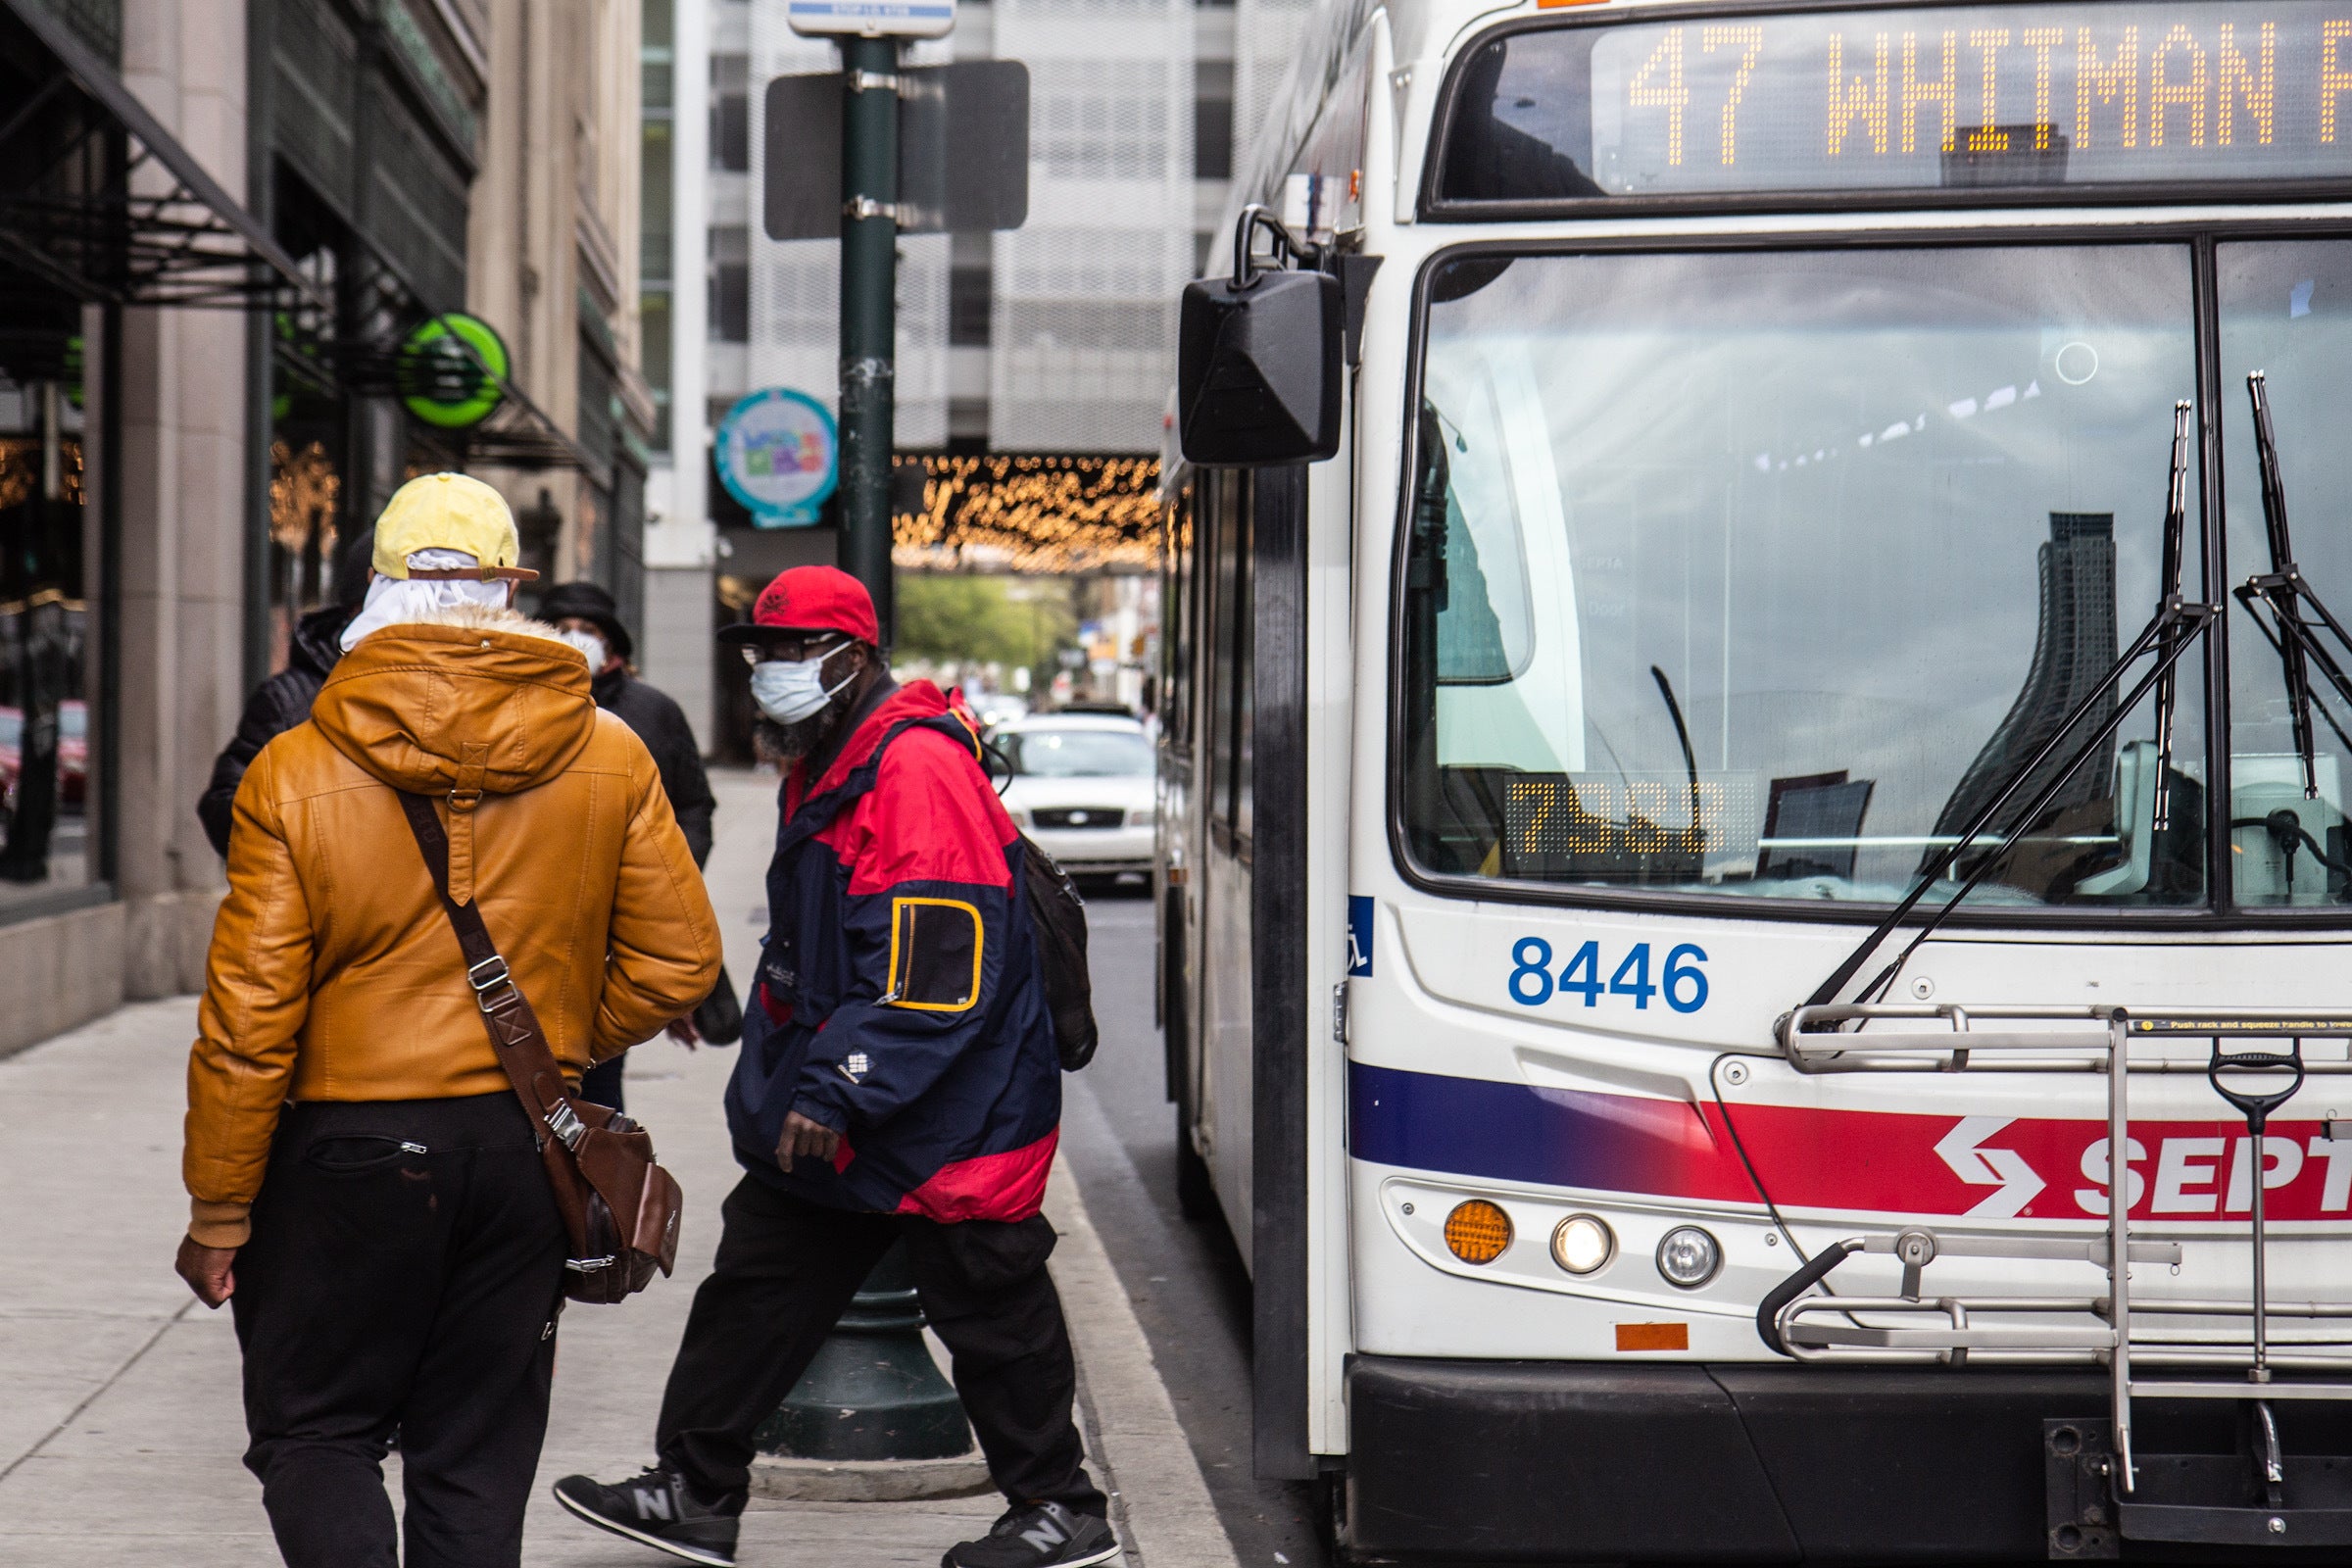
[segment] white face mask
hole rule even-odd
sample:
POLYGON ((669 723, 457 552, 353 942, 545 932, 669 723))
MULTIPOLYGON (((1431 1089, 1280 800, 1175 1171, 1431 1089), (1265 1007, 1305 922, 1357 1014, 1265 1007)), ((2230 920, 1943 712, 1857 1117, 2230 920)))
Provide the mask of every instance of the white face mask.
POLYGON ((811 717, 856 677, 855 668, 829 689, 823 685, 822 669, 826 656, 821 655, 799 662, 767 661, 752 666, 749 683, 756 703, 769 718, 780 724, 792 724, 811 717))
POLYGON ((558 635, 564 642, 583 653, 592 675, 603 672, 610 657, 606 643, 599 634, 585 630, 572 629, 560 631, 558 635))

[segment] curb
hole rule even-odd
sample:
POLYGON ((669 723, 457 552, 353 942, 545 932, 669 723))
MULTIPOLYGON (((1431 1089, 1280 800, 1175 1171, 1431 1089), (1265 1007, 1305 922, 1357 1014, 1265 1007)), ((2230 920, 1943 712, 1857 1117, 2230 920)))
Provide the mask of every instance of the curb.
POLYGON ((1220 1522, 1188 1440, 1160 1379, 1148 1341, 1088 1214, 1076 1178, 1064 1155, 1056 1153, 1044 1208, 1061 1239, 1051 1262, 1076 1350, 1080 1409, 1092 1459, 1109 1498, 1129 1568, 1163 1562, 1171 1568, 1238 1568, 1238 1559, 1220 1522))

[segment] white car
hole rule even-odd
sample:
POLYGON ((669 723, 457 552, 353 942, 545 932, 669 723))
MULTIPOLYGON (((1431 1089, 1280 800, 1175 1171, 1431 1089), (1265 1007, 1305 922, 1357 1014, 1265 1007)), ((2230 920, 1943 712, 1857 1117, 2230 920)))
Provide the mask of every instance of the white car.
POLYGON ((1102 715, 1045 713, 1014 718, 994 728, 988 739, 1004 753, 1013 768, 1002 798, 1016 823, 1071 875, 1149 875, 1154 855, 1155 762, 1142 725, 1133 719, 1102 715))
POLYGON ((989 692, 968 695, 969 703, 984 728, 990 728, 1024 716, 1028 710, 1026 700, 1015 694, 989 692))

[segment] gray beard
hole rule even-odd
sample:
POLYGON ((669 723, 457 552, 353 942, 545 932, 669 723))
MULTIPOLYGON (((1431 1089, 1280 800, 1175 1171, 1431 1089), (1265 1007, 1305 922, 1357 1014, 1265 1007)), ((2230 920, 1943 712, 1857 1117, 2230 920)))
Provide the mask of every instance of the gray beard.
POLYGON ((760 712, 756 713, 754 740, 755 757, 788 767, 823 748, 845 717, 853 702, 850 688, 846 688, 828 701, 826 708, 807 718, 789 723, 781 723, 760 712))

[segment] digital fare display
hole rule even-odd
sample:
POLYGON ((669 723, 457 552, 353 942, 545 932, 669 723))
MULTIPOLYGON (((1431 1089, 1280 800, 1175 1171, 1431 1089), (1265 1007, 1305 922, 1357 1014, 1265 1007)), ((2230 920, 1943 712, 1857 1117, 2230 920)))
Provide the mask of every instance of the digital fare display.
POLYGON ((2230 0, 2226 3, 2013 5, 1696 20, 1516 36, 1491 107, 1492 120, 1578 164, 1601 195, 2318 179, 2352 172, 2352 0, 2230 0), (1588 60, 1588 145, 1575 147, 1560 113, 1577 94, 1572 55, 1588 60), (1547 105, 1529 91, 1540 84, 1558 90, 1547 105))

